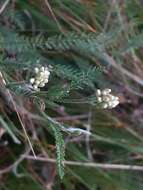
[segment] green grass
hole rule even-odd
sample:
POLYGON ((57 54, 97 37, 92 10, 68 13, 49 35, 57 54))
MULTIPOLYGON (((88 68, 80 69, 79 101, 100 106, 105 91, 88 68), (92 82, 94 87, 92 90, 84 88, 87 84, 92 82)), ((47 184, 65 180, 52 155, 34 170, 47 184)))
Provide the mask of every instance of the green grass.
POLYGON ((13 1, 3 0, 0 3, 0 190, 26 190, 58 189, 73 190, 142 190, 143 182, 142 178, 143 168, 143 126, 142 122, 143 96, 143 58, 142 54, 143 48, 143 5, 141 0, 112 1, 98 0, 60 0, 13 1), (115 109, 103 109, 97 104, 96 89, 112 88, 112 93, 120 98, 120 103, 115 109), (34 91, 28 80, 34 76, 34 67, 48 66, 51 72, 48 84, 38 92, 34 91))

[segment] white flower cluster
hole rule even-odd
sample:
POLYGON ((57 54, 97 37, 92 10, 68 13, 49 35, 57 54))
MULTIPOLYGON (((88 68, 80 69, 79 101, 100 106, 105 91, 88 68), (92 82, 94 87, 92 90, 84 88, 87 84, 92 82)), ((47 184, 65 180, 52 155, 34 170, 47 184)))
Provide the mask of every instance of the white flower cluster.
POLYGON ((115 107, 119 104, 119 98, 111 94, 111 89, 106 89, 102 90, 98 89, 96 92, 97 102, 100 103, 102 108, 104 109, 108 108, 111 109, 115 107))
POLYGON ((39 91, 41 87, 44 87, 46 83, 48 83, 49 78, 50 74, 49 68, 47 67, 43 67, 43 66, 39 68, 37 67, 34 69, 35 73, 35 77, 34 77, 30 79, 30 83, 32 84, 34 90, 39 91))

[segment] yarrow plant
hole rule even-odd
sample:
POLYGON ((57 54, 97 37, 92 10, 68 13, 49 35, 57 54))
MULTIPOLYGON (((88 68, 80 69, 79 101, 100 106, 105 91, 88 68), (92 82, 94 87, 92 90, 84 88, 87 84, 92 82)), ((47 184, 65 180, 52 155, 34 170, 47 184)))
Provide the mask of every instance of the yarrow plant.
POLYGON ((31 83, 34 90, 38 91, 48 83, 50 74, 49 68, 47 67, 41 66, 43 67, 37 68, 39 67, 35 67, 34 72, 35 70, 35 75, 34 77, 30 79, 30 83, 31 83))
MULTIPOLYGON (((119 99, 118 97, 111 94, 111 89, 106 88, 106 89, 103 90, 99 89, 96 90, 96 94, 97 102, 101 107, 103 109, 111 109, 116 107, 119 103, 119 99)), ((30 79, 30 84, 31 84, 33 89, 36 91, 40 91, 40 88, 44 87, 48 82, 49 81, 50 71, 48 67, 41 66, 40 68, 36 67, 34 68, 35 76, 31 78, 30 79)))
POLYGON ((111 89, 105 89, 103 90, 97 89, 96 94, 97 98, 97 102, 100 104, 103 109, 108 109, 106 108, 110 109, 115 108, 119 103, 119 99, 118 97, 111 94, 111 89))
POLYGON ((143 182, 141 174, 143 170, 142 147, 142 102, 142 79, 141 74, 143 70, 142 64, 143 60, 142 52, 143 48, 143 26, 142 15, 143 11, 142 0, 118 1, 108 1, 62 0, 62 5, 59 0, 51 1, 20 1, 0 0, 0 7, 0 154, 1 163, 0 168, 0 190, 9 189, 34 189, 39 190, 47 188, 52 189, 94 189, 107 190, 111 189, 122 190, 142 190, 143 182), (65 167, 66 173, 64 180, 60 181, 56 175, 63 179, 65 167), (119 91, 122 101, 113 90, 119 91), (112 110, 118 108, 113 115, 112 110), (19 177, 19 171, 24 177, 19 177))

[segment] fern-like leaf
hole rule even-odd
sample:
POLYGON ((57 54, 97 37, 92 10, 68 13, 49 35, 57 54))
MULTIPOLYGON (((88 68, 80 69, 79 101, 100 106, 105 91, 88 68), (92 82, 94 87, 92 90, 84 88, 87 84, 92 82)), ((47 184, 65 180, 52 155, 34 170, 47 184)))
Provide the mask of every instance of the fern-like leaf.
POLYGON ((60 130, 58 127, 58 126, 50 124, 50 126, 52 129, 53 130, 56 142, 56 146, 57 162, 57 167, 60 178, 62 179, 64 175, 64 163, 63 165, 65 154, 65 147, 64 142, 61 131, 60 130))

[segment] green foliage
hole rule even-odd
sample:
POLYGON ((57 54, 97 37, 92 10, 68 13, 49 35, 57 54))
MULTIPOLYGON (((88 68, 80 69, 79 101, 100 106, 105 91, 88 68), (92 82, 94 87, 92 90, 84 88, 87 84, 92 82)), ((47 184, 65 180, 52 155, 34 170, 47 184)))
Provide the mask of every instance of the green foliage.
POLYGON ((78 1, 64 0, 44 1, 39 0, 31 1, 4 1, 0 2, 0 121, 0 176, 2 171, 8 175, 2 175, 0 182, 0 189, 53 189, 78 190, 82 189, 97 190, 142 190, 143 181, 141 180, 142 172, 134 171, 125 171, 120 169, 120 164, 129 165, 137 165, 142 166, 143 161, 142 118, 142 58, 142 37, 142 22, 143 10, 142 1, 138 0, 116 1, 113 2, 101 0, 89 1, 82 0, 78 1), (103 110, 98 106, 95 93, 97 89, 103 89, 105 88, 111 88, 113 93, 120 97, 120 105, 116 108, 112 110, 103 110), (48 84, 39 91, 34 91, 29 81, 34 75, 34 67, 47 66, 51 73, 49 79, 48 84), (118 170, 87 167, 84 164, 76 165, 77 162, 108 164, 116 164, 119 166, 118 170), (15 165, 23 168, 24 178, 20 175, 15 175, 13 162, 18 160, 15 165), (65 164, 66 160, 71 161, 71 165, 65 164), (57 173, 55 169, 55 161, 57 164, 57 173), (34 150, 26 153, 29 148, 34 150), (37 157, 32 156, 34 151, 37 157), (18 161, 19 156, 23 160, 18 161), (56 177, 59 173, 60 179, 56 177), (50 162, 51 157, 54 163, 50 162))
POLYGON ((63 178, 64 174, 64 163, 63 163, 65 159, 64 160, 65 154, 65 147, 64 142, 61 131, 58 127, 59 126, 53 125, 55 126, 51 125, 50 126, 52 129, 53 130, 56 142, 56 146, 57 162, 57 166, 59 175, 61 179, 63 178))

